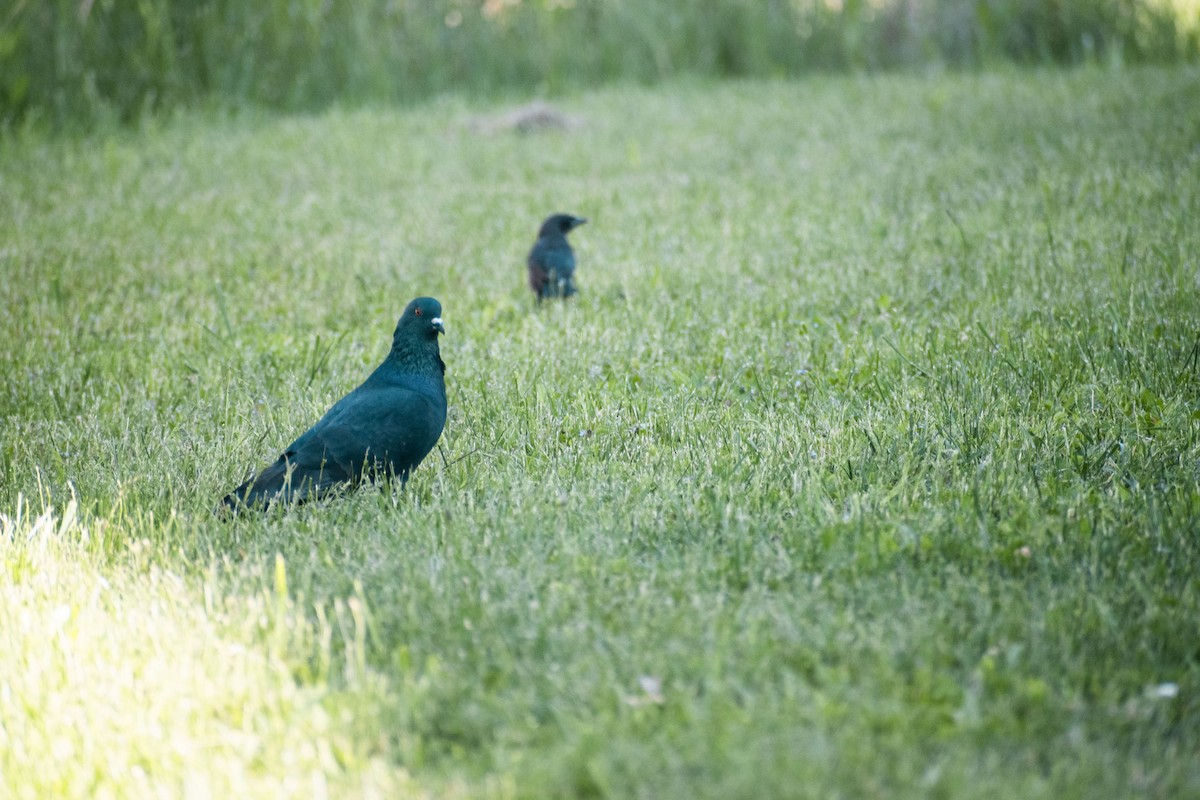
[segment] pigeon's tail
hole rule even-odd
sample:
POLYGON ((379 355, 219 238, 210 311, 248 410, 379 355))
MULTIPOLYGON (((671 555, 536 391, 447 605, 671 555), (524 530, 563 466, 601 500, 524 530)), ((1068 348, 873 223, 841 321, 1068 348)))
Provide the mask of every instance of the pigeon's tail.
POLYGON ((289 463, 286 457, 281 458, 233 490, 223 498, 223 507, 218 510, 222 513, 237 512, 245 509, 264 510, 273 503, 298 504, 324 496, 350 480, 335 467, 325 464, 323 469, 315 471, 289 463))
POLYGON ((235 512, 245 509, 262 510, 275 501, 289 501, 294 493, 291 489, 291 478, 295 477, 294 471, 289 477, 287 460, 281 458, 257 475, 253 476, 224 497, 223 504, 227 510, 235 512))

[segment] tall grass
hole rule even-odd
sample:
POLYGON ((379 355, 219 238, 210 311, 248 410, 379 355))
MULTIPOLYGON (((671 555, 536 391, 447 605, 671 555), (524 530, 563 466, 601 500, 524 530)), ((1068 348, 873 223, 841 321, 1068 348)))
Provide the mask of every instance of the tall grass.
POLYGON ((616 79, 647 82, 684 73, 711 76, 770 76, 815 70, 882 69, 928 64, 972 66, 999 61, 1070 64, 1100 59, 1128 62, 1189 60, 1197 56, 1196 7, 1190 0, 799 0, 642 0, 269 0, 252 4, 231 0, 19 0, 0 16, 0 120, 8 123, 34 116, 58 123, 112 117, 128 121, 149 109, 205 102, 258 105, 284 109, 315 109, 336 101, 403 101, 454 89, 489 94, 505 87, 549 92, 616 79))

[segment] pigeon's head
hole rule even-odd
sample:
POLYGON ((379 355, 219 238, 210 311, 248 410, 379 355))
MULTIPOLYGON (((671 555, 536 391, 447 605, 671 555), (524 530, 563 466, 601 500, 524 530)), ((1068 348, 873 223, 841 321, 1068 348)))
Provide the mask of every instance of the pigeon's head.
POLYGON ((436 340, 438 334, 444 334, 445 332, 441 316, 442 312, 441 305, 436 299, 428 297, 421 297, 413 300, 407 305, 398 322, 395 333, 395 339, 407 338, 418 340, 436 340))
POLYGON ((539 231, 539 238, 547 235, 558 234, 565 235, 573 229, 586 223, 588 219, 567 214, 559 213, 548 217, 543 223, 539 231))

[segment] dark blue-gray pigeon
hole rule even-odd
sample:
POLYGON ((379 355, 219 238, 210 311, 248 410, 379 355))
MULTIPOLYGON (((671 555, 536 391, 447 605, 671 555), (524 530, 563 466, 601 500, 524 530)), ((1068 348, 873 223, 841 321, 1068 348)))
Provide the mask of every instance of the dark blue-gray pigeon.
POLYGON ((439 354, 438 335, 444 333, 440 302, 424 296, 410 302, 399 319, 388 356, 363 383, 332 406, 320 420, 290 444, 276 460, 223 498, 225 506, 235 511, 244 508, 264 508, 273 503, 298 503, 323 497, 367 482, 397 478, 403 483, 435 445, 444 428, 448 409, 444 378, 445 366, 439 354))
POLYGON ((577 292, 573 279, 576 263, 575 255, 566 237, 571 230, 588 222, 585 218, 559 213, 548 217, 543 223, 538 233, 538 237, 527 258, 529 281, 539 303, 545 298, 555 297, 568 298, 577 292))

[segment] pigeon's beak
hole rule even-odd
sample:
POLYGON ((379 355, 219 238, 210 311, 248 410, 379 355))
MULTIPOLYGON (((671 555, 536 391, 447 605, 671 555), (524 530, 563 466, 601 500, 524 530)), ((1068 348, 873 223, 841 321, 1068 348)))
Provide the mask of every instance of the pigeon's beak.
POLYGON ((587 218, 576 218, 574 224, 574 228, 585 224, 588 222, 587 218))
POLYGON ((442 319, 440 317, 436 317, 431 319, 430 323, 433 330, 437 331, 438 333, 445 334, 445 331, 442 319))

